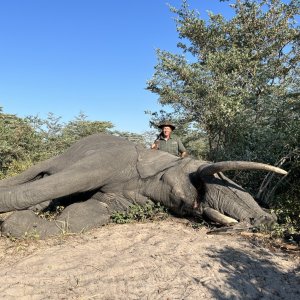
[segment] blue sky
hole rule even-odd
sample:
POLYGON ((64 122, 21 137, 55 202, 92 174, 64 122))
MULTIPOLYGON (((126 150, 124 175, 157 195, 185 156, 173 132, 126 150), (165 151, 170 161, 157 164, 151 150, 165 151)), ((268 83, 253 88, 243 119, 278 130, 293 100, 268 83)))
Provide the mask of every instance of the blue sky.
MULTIPOLYGON (((157 61, 155 49, 159 48, 175 53, 178 40, 174 19, 175 15, 169 11, 167 3, 179 8, 181 4, 181 0, 117 0, 111 1, 95 0, 0 0, 0 105, 5 113, 11 113, 21 117, 34 114, 46 119, 49 112, 61 117, 64 122, 70 121, 82 111, 88 116, 88 120, 111 121, 117 130, 139 133, 149 130, 149 116, 144 113, 145 110, 157 111, 162 108, 158 103, 158 96, 145 90, 147 80, 151 78, 157 61)), ((204 18, 207 14, 207 10, 224 13, 229 11, 227 2, 221 3, 217 0, 189 0, 190 7, 198 10, 204 18)))

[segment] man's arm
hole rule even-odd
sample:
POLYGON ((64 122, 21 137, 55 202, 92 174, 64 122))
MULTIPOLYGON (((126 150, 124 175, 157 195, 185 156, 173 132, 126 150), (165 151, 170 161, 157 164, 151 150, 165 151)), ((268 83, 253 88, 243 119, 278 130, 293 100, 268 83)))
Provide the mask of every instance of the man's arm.
POLYGON ((180 139, 178 139, 178 148, 180 155, 182 158, 188 156, 187 150, 186 149, 182 143, 180 139))

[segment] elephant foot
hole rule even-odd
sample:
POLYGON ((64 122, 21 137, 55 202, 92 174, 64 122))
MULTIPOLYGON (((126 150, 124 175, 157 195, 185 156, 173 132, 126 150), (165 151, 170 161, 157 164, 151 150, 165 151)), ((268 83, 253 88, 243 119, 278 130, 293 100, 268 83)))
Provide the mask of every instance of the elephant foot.
POLYGON ((89 229, 104 225, 110 222, 111 211, 106 203, 101 202, 94 199, 91 199, 84 202, 72 204, 65 208, 61 214, 54 220, 50 221, 39 217, 33 212, 31 210, 17 211, 10 216, 2 223, 1 228, 2 235, 19 238, 26 237, 34 237, 42 239, 51 236, 69 233, 79 233, 89 229))
POLYGON ((2 223, 1 228, 2 235, 6 236, 17 237, 15 238, 29 237, 44 238, 48 236, 56 235, 59 233, 59 229, 54 222, 51 222, 47 220, 43 219, 39 217, 33 212, 29 210, 22 211, 16 211, 11 215, 2 223))

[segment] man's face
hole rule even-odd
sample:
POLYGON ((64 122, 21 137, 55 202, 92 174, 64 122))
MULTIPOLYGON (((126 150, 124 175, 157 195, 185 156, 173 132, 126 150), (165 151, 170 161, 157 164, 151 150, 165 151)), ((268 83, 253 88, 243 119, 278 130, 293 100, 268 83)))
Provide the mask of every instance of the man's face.
POLYGON ((164 126, 162 130, 163 130, 163 133, 165 137, 169 137, 172 131, 171 127, 167 126, 164 126))

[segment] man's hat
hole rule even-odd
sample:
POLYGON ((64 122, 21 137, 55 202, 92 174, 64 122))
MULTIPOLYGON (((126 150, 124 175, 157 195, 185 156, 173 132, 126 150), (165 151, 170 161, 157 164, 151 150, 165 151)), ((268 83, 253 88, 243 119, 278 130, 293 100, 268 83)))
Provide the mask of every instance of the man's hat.
POLYGON ((163 127, 167 126, 171 128, 173 130, 176 128, 175 125, 171 124, 173 123, 169 121, 165 121, 161 123, 158 125, 158 128, 162 129, 163 127))

